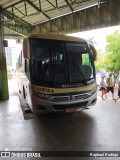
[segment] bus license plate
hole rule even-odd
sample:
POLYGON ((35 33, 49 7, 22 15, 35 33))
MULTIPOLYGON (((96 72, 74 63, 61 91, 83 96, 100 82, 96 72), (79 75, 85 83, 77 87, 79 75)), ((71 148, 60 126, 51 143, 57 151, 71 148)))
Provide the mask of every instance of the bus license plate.
POLYGON ((65 111, 67 113, 72 112, 76 112, 76 109, 74 108, 66 108, 65 111))

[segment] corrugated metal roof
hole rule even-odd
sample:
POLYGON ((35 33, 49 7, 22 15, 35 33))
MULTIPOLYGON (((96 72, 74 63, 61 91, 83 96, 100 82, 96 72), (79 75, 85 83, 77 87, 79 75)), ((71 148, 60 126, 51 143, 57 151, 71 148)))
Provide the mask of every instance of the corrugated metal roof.
POLYGON ((97 2, 98 4, 98 0, 1 0, 0 2, 0 6, 5 9, 12 14, 15 15, 25 21, 32 25, 36 25, 36 24, 51 20, 49 19, 52 19, 77 11, 96 4, 97 2))

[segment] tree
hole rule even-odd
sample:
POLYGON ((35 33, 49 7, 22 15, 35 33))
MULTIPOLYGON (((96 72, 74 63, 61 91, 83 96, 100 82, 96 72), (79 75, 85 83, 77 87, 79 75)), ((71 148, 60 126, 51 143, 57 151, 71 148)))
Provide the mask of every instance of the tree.
MULTIPOLYGON (((98 71, 102 68, 104 68, 104 61, 105 55, 103 51, 101 50, 97 50, 97 60, 95 61, 95 65, 96 71, 98 71)), ((87 41, 89 45, 90 44, 94 46, 97 44, 96 41, 95 42, 93 37, 88 37, 87 41)))
POLYGON ((120 69, 120 35, 119 31, 115 31, 114 33, 108 36, 107 36, 106 40, 107 40, 106 52, 105 61, 105 67, 108 71, 112 72, 110 71, 119 71, 120 69))
POLYGON ((95 61, 95 65, 96 71, 99 71, 102 67, 103 69, 105 65, 104 60, 105 62, 105 53, 101 50, 97 50, 97 60, 95 61))

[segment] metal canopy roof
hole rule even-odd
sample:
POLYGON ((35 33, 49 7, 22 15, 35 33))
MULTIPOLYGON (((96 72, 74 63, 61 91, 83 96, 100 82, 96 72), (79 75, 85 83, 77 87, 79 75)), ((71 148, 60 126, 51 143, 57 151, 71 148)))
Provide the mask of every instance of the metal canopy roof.
POLYGON ((47 21, 49 21, 56 18, 61 17, 67 14, 73 13, 83 9, 88 8, 95 5, 98 5, 99 8, 100 3, 103 3, 111 0, 1 0, 0 3, 0 13, 2 14, 1 19, 2 23, 4 26, 13 30, 24 35, 31 29, 31 27, 44 22, 47 21), (25 31, 22 34, 21 29, 25 31))

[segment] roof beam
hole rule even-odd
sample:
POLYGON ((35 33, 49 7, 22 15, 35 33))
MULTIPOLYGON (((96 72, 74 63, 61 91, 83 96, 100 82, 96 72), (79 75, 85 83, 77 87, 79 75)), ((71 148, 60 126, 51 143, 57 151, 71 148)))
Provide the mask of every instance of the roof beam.
MULTIPOLYGON (((14 15, 14 21, 15 21, 19 23, 24 25, 25 26, 31 26, 29 23, 14 15)), ((8 18, 13 20, 13 14, 12 14, 9 12, 3 9, 3 12, 2 12, 4 16, 6 16, 8 18)))
POLYGON ((32 26, 28 23, 18 17, 11 13, 1 7, 0 8, 0 12, 1 16, 0 23, 4 26, 8 28, 24 35, 26 35, 28 33, 32 26))
POLYGON ((39 8, 30 1, 28 0, 25 1, 30 4, 33 8, 39 12, 41 11, 39 8))
MULTIPOLYGON (((12 8, 10 7, 15 7, 16 5, 21 3, 24 2, 25 8, 26 17, 27 15, 26 3, 25 5, 26 2, 29 4, 36 10, 38 11, 36 12, 41 12, 43 15, 49 19, 51 18, 46 14, 46 13, 41 10, 41 4, 40 0, 39 0, 40 8, 39 8, 35 5, 29 0, 21 0, 17 2, 12 4, 11 5, 4 8, 5 9, 12 8)), ((52 3, 47 0, 51 5, 52 3)), ((55 6, 54 5, 54 7, 55 7, 55 6)))
POLYGON ((39 7, 41 11, 41 0, 39 0, 39 7))
POLYGON ((28 3, 35 9, 39 12, 40 12, 44 15, 49 19, 51 18, 45 13, 32 3, 31 1, 27 0, 25 1, 28 3))
POLYGON ((56 2, 56 6, 58 9, 58 4, 57 0, 54 2, 56 2))
POLYGON ((65 1, 72 12, 73 12, 73 9, 70 5, 67 0, 65 0, 65 1))
POLYGON ((19 9, 14 6, 14 10, 15 9, 23 15, 25 16, 25 14, 19 10, 19 9))
POLYGON ((25 0, 21 0, 8 6, 3 9, 6 9, 10 8, 18 4, 23 2, 25 0))
POLYGON ((24 1, 25 10, 25 14, 27 17, 27 12, 26 1, 24 1))
POLYGON ((51 4, 55 9, 57 7, 55 6, 48 0, 46 1, 51 4))

